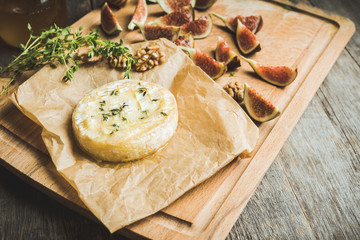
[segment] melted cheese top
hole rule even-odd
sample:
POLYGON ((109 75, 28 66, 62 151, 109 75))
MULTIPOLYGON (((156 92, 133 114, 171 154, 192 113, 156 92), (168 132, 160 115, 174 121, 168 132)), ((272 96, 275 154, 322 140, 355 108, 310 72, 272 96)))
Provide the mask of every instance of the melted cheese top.
MULTIPOLYGON (((174 97, 169 90, 152 83, 133 80, 121 80, 103 86, 91 92, 80 101, 73 113, 73 126, 75 134, 80 143, 87 152, 91 152, 90 145, 95 144, 91 147, 96 149, 96 146, 106 144, 125 150, 133 149, 141 153, 141 149, 131 146, 131 141, 135 139, 139 142, 142 142, 142 138, 148 142, 152 141, 148 135, 156 141, 168 140, 168 136, 155 136, 161 134, 169 135, 170 133, 166 124, 169 123, 174 129, 174 115, 176 119, 175 129, 177 124, 177 113, 176 102, 174 97), (158 127, 157 134, 152 131, 158 127)), ((148 143, 142 143, 148 149, 148 143)), ((159 148, 159 145, 153 148, 159 148)), ((106 150, 112 151, 110 148, 106 150)))

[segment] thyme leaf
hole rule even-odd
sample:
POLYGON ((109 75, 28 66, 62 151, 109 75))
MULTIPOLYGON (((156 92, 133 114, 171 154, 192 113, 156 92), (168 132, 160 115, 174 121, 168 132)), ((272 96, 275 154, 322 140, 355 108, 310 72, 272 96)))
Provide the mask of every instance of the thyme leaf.
POLYGON ((84 34, 81 27, 77 30, 72 29, 71 27, 61 28, 56 25, 55 24, 48 29, 44 30, 40 35, 34 35, 33 31, 29 23, 27 28, 30 32, 30 36, 25 45, 21 44, 22 53, 18 56, 6 67, 0 67, 0 74, 6 74, 10 76, 10 80, 4 85, 2 87, 0 95, 8 93, 8 89, 11 84, 16 81, 17 77, 23 73, 30 70, 35 70, 47 65, 54 67, 58 64, 66 66, 66 73, 62 79, 65 83, 74 79, 74 73, 79 70, 79 61, 73 59, 79 48, 87 46, 90 49, 87 55, 90 57, 97 56, 101 56, 105 58, 112 56, 116 58, 123 56, 127 58, 124 76, 126 78, 130 78, 131 65, 135 62, 130 53, 128 48, 124 46, 122 39, 118 42, 99 39, 100 35, 97 30, 92 30, 88 33, 84 34))

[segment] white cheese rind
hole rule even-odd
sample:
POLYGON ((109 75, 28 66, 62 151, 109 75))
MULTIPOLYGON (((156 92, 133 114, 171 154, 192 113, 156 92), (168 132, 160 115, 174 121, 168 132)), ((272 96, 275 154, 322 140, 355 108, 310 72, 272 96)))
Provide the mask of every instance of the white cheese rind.
POLYGON ((178 112, 175 98, 170 91, 158 85, 148 82, 133 80, 121 80, 112 82, 92 91, 81 99, 74 111, 72 117, 72 123, 74 134, 81 148, 98 160, 102 160, 114 162, 120 162, 129 161, 145 157, 155 152, 164 146, 168 142, 175 132, 178 121, 178 112))

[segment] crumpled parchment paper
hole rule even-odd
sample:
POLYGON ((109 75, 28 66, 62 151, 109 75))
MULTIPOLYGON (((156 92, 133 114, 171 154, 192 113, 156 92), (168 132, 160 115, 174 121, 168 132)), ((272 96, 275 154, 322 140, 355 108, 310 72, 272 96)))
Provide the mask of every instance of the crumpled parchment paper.
MULTIPOLYGON (((166 62, 145 73, 130 73, 133 79, 153 82, 168 88, 176 97, 179 114, 179 123, 175 134, 166 146, 155 154, 137 161, 115 164, 95 161, 78 147, 73 135, 71 123, 72 112, 79 100, 88 92, 111 81, 123 79, 123 72, 110 68, 107 62, 81 66, 72 82, 66 83, 61 81, 65 71, 64 67, 45 67, 20 86, 11 97, 15 105, 26 115, 43 128, 42 137, 56 167, 63 177, 75 188, 83 202, 108 229, 113 232, 135 221, 150 215, 167 206, 187 191, 211 176, 244 151, 252 152, 258 137, 258 129, 243 111, 239 105, 199 68, 178 48, 171 42, 162 39, 157 42, 166 53, 166 62)), ((132 44, 131 49, 141 48, 149 43, 132 44)))

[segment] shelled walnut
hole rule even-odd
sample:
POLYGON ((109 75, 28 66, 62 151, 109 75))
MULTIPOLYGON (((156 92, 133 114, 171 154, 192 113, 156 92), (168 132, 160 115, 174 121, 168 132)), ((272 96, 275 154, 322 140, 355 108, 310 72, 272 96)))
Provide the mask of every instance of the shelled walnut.
POLYGON ((240 103, 243 101, 243 93, 244 89, 243 85, 238 82, 231 82, 225 86, 224 89, 230 96, 234 98, 234 100, 240 103))
POLYGON ((165 54, 164 52, 160 50, 160 46, 156 44, 151 44, 146 47, 142 49, 136 51, 136 52, 133 57, 133 58, 137 60, 137 61, 133 66, 135 71, 137 71, 141 72, 149 70, 157 66, 165 61, 165 54))
POLYGON ((127 59, 126 57, 122 55, 117 58, 113 56, 110 56, 109 59, 109 63, 111 67, 116 68, 124 68, 126 67, 127 59))

